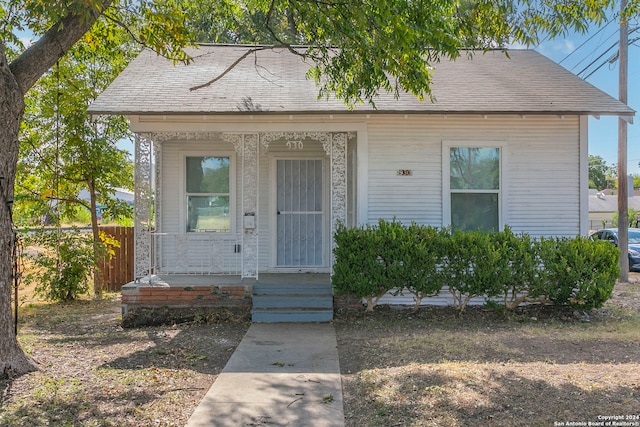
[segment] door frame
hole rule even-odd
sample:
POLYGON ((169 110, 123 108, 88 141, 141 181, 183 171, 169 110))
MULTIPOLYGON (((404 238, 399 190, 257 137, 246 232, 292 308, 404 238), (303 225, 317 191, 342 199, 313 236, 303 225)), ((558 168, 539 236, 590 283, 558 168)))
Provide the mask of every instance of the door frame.
POLYGON ((277 153, 269 156, 269 184, 269 207, 270 241, 269 271, 276 272, 311 272, 326 273, 330 271, 330 265, 331 260, 330 251, 332 238, 330 234, 331 230, 331 202, 330 160, 327 156, 299 153, 301 154, 287 154, 277 153), (322 177, 323 181, 322 200, 323 215, 322 228, 322 243, 323 265, 315 267, 281 267, 277 265, 277 241, 278 237, 277 222, 277 160, 322 160, 322 177))

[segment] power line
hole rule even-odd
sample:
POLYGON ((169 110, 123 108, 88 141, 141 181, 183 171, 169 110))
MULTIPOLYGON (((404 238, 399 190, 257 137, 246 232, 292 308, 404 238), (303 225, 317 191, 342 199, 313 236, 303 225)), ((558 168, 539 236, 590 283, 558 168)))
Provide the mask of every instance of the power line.
MULTIPOLYGON (((583 73, 604 56, 611 50, 616 47, 619 43, 620 42, 615 42, 595 59, 579 72, 576 74, 579 76, 583 73)), ((589 76, 599 69, 600 68, 605 64, 615 58, 610 58, 597 67, 589 76)))
MULTIPOLYGON (((575 70, 578 66, 586 60, 592 55, 596 53, 608 40, 617 35, 619 35, 619 31, 617 30, 613 32, 613 33, 594 48, 578 62, 571 67, 571 71, 575 70)), ((618 41, 615 42, 618 43, 618 41)))
MULTIPOLYGON (((601 64, 599 66, 586 76, 582 79, 586 80, 592 75, 606 64, 615 62, 618 58, 619 56, 619 52, 617 52, 614 54, 601 64)), ((630 43, 628 44, 632 44, 640 40, 640 36, 628 42, 630 43)))
POLYGON ((571 52, 564 57, 559 63, 560 64, 561 64, 568 58, 587 43, 592 40, 595 36, 605 29, 607 26, 613 22, 613 20, 610 20, 595 33, 571 52))
MULTIPOLYGON (((619 44, 619 41, 616 41, 608 48, 579 72, 576 74, 579 76, 584 73, 593 65, 599 61, 605 55, 619 44)), ((618 55, 617 53, 608 58, 595 69, 584 78, 585 80, 607 63, 611 63, 616 60, 618 55)), ((628 33, 629 35, 639 29, 639 26, 629 30, 628 33)), ((640 39, 640 38, 636 38, 628 43, 634 43, 640 39)), ((603 45, 601 43, 593 52, 603 45)))

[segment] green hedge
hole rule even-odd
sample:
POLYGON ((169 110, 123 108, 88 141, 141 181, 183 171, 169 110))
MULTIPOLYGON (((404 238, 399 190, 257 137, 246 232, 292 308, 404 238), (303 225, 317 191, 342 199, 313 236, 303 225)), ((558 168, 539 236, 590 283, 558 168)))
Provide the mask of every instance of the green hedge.
POLYGON ((395 221, 380 220, 377 226, 367 226, 356 228, 339 227, 334 237, 337 245, 334 251, 335 259, 332 283, 338 295, 351 295, 366 299, 368 312, 372 310, 386 292, 411 292, 417 308, 424 297, 437 295, 446 285, 453 298, 455 307, 462 312, 471 299, 478 296, 500 301, 505 309, 513 309, 523 303, 540 302, 586 309, 601 307, 610 296, 619 273, 618 249, 607 242, 590 240, 582 237, 570 238, 532 238, 526 234, 516 235, 507 227, 502 232, 456 231, 412 224, 407 226, 395 221))

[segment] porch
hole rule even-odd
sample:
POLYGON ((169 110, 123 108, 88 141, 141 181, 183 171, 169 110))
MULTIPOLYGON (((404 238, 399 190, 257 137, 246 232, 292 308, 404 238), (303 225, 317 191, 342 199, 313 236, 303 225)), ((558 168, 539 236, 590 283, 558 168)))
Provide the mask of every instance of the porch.
POLYGON ((123 323, 135 323, 134 318, 154 313, 163 312, 158 315, 151 314, 151 318, 166 316, 168 319, 187 320, 191 317, 206 316, 210 311, 227 310, 243 313, 251 312, 251 320, 257 322, 320 322, 333 320, 333 297, 329 273, 261 273, 259 279, 244 279, 239 275, 193 274, 168 274, 147 276, 122 287, 122 313, 123 323))

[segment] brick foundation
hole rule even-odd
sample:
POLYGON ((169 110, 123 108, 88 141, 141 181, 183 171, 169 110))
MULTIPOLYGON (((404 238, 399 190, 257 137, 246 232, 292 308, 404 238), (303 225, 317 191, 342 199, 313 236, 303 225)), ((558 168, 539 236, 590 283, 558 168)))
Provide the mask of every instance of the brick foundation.
POLYGON ((202 316, 209 316, 211 312, 219 312, 224 309, 241 313, 250 310, 252 301, 252 285, 198 285, 192 286, 176 285, 170 286, 165 283, 154 285, 146 283, 130 283, 122 287, 122 315, 123 325, 162 324, 161 316, 167 316, 166 323, 176 322, 185 317, 202 316), (153 321, 134 320, 134 317, 138 317, 143 313, 149 313, 153 312, 153 321))

